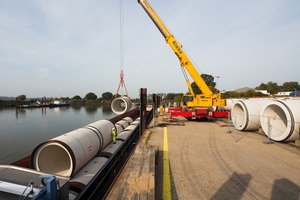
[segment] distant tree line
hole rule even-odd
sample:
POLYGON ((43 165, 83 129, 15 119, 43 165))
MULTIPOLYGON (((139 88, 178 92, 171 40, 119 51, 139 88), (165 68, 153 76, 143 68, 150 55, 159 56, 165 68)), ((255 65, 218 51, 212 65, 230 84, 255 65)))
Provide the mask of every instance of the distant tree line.
POLYGON ((299 83, 295 81, 287 82, 286 82, 281 85, 279 85, 275 82, 269 81, 271 82, 266 83, 262 83, 257 87, 254 89, 261 90, 266 90, 271 94, 277 94, 279 92, 284 92, 293 91, 297 90, 296 91, 300 90, 300 88, 299 83))
MULTIPOLYGON (((276 82, 271 81, 266 83, 262 83, 254 89, 249 90, 244 92, 230 91, 222 92, 222 98, 241 98, 260 97, 269 96, 257 91, 255 90, 265 90, 272 95, 276 94, 279 92, 296 91, 300 91, 300 86, 298 82, 294 81, 286 82, 279 86, 276 82)), ((88 103, 109 103, 116 97, 110 92, 104 92, 99 98, 94 92, 89 92, 82 98, 81 96, 77 95, 71 98, 67 97, 57 98, 52 99, 61 99, 68 102, 73 103, 79 103, 83 104, 88 103)), ((0 106, 15 106, 25 102, 33 102, 38 99, 31 99, 27 100, 26 95, 22 93, 22 95, 17 96, 15 101, 11 100, 0 100, 0 106)), ((214 76, 207 74, 201 74, 202 77, 206 83, 213 93, 221 92, 216 88, 216 83, 214 80, 214 76)), ((168 93, 166 94, 157 94, 163 97, 163 100, 167 101, 180 102, 184 93, 168 93)), ((198 86, 193 81, 191 84, 192 89, 195 94, 200 94, 202 93, 198 86)), ((138 102, 140 99, 133 99, 132 98, 133 102, 138 102)), ((151 102, 151 98, 148 98, 150 104, 151 102)), ((49 101, 49 99, 46 100, 49 101)))
MULTIPOLYGON (((262 83, 254 89, 251 89, 243 92, 231 91, 222 92, 222 97, 226 99, 227 98, 241 98, 262 97, 270 96, 268 95, 258 91, 256 90, 267 90, 268 93, 272 96, 277 93, 280 92, 289 92, 298 91, 300 90, 300 86, 298 82, 294 81, 286 82, 281 85, 279 85, 275 82, 270 81, 266 83, 262 83)), ((205 74, 201 74, 202 77, 211 90, 212 92, 216 93, 220 92, 216 87, 216 82, 214 82, 214 77, 210 75, 205 74)), ((159 95, 164 96, 164 100, 168 102, 170 101, 175 102, 180 102, 182 97, 185 94, 181 93, 170 93, 166 94, 161 94, 159 95)), ((200 94, 202 93, 198 86, 197 86, 195 82, 191 82, 191 86, 195 94, 200 94)))
POLYGON ((105 92, 99 97, 94 93, 93 92, 89 92, 82 98, 81 96, 77 95, 71 98, 69 97, 63 97, 45 98, 47 97, 39 98, 27 98, 25 94, 20 95, 15 98, 15 100, 0 100, 0 106, 6 106, 4 107, 11 106, 17 106, 23 104, 30 104, 35 102, 38 100, 44 102, 48 102, 58 99, 72 103, 78 103, 82 104, 89 103, 110 103, 114 96, 111 92, 105 92))

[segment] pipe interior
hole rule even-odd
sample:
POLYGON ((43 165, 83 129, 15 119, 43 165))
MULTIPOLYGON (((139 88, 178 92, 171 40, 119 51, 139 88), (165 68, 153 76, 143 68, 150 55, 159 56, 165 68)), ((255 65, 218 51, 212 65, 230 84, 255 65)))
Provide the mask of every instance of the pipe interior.
POLYGON ((52 174, 56 174, 64 176, 69 176, 72 172, 72 166, 71 158, 69 154, 66 150, 66 149, 59 145, 54 144, 50 144, 50 145, 43 147, 40 151, 38 156, 37 167, 40 171, 52 174))
POLYGON ((115 99, 114 101, 113 99, 112 106, 113 110, 117 112, 121 112, 127 109, 127 104, 125 100, 121 99, 115 99))
POLYGON ((266 131, 269 130, 268 136, 272 138, 275 137, 281 136, 282 134, 286 132, 288 125, 288 121, 287 116, 283 109, 280 106, 272 104, 268 106, 267 106, 263 113, 264 122, 262 125, 264 126, 264 130, 266 131), (268 117, 269 119, 270 125, 268 125, 268 117))

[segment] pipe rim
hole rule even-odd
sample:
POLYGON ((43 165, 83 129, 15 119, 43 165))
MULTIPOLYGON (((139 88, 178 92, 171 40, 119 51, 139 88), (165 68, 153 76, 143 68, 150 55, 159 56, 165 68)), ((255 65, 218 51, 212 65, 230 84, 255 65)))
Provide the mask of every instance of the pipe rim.
POLYGON ((294 118, 292 112, 288 106, 284 103, 283 102, 278 100, 274 100, 273 102, 267 105, 262 109, 260 119, 262 128, 267 136, 268 137, 275 141, 282 141, 286 140, 293 134, 294 130, 294 118), (275 127, 276 129, 272 128, 270 135, 268 132, 268 124, 267 117, 269 117, 271 127, 275 127), (280 122, 280 120, 278 121, 278 119, 285 119, 285 121, 280 122), (286 129, 283 132, 282 128, 286 129), (280 123, 276 123, 276 120, 280 123), (278 126, 274 126, 274 124, 278 126), (282 110, 277 110, 280 109, 282 110))
POLYGON ((233 104, 231 112, 232 120, 233 123, 235 128, 241 131, 245 130, 248 126, 249 122, 249 112, 247 108, 247 107, 243 101, 239 100, 233 104), (242 119, 237 121, 236 122, 237 117, 240 117, 241 115, 242 119), (237 113, 233 112, 235 111, 239 111, 237 113), (237 109, 239 110, 236 110, 237 109), (234 118, 236 119, 233 119, 234 118))
POLYGON ((113 100, 111 103, 111 108, 114 113, 118 115, 123 114, 131 109, 132 105, 131 100, 129 97, 124 96, 122 97, 118 97, 114 99, 113 100), (121 107, 121 103, 125 104, 124 105, 124 107, 121 107))
POLYGON ((75 157, 73 151, 66 145, 60 141, 56 141, 52 141, 45 143, 41 144, 38 148, 34 153, 34 158, 35 158, 33 162, 35 168, 39 171, 44 171, 51 174, 57 174, 63 176, 68 176, 68 177, 72 175, 74 170, 76 166, 75 157), (54 148, 52 147, 60 148, 60 150, 62 150, 60 155, 63 155, 62 153, 65 153, 64 157, 69 158, 66 160, 67 164, 62 166, 68 166, 63 168, 68 170, 63 170, 63 172, 57 172, 57 170, 53 170, 51 169, 58 165, 57 164, 56 162, 50 162, 49 157, 47 156, 41 156, 41 154, 44 154, 47 149, 46 153, 49 153, 48 151, 50 147, 50 153, 51 155, 51 148, 54 148), (41 163, 41 162, 45 162, 46 163, 41 163))

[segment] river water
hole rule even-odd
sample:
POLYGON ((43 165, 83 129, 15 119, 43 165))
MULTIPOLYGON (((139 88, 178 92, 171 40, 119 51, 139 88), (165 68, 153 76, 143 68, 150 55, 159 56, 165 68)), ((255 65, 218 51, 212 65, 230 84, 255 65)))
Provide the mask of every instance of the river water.
POLYGON ((0 164, 10 164, 13 162, 30 155, 32 151, 37 145, 50 139, 102 119, 109 119, 116 116, 111 110, 110 105, 104 106, 88 106, 47 108, 18 109, 14 108, 0 108, 0 164))

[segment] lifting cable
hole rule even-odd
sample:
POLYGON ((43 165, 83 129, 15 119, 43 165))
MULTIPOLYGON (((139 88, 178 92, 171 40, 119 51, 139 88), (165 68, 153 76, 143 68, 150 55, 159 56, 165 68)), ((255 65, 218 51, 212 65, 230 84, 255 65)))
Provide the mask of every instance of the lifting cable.
POLYGON ((120 18, 119 20, 120 24, 119 23, 120 34, 119 42, 120 48, 119 56, 120 68, 120 81, 115 97, 117 98, 119 94, 118 94, 120 87, 124 87, 124 88, 126 92, 126 96, 129 97, 125 84, 124 79, 124 37, 125 33, 124 28, 124 2, 123 0, 119 0, 119 8, 120 18))
POLYGON ((119 0, 119 4, 120 8, 119 7, 120 17, 119 22, 120 22, 119 26, 120 30, 120 53, 119 51, 120 55, 119 54, 120 58, 120 70, 123 71, 124 71, 124 2, 123 0, 119 0))

